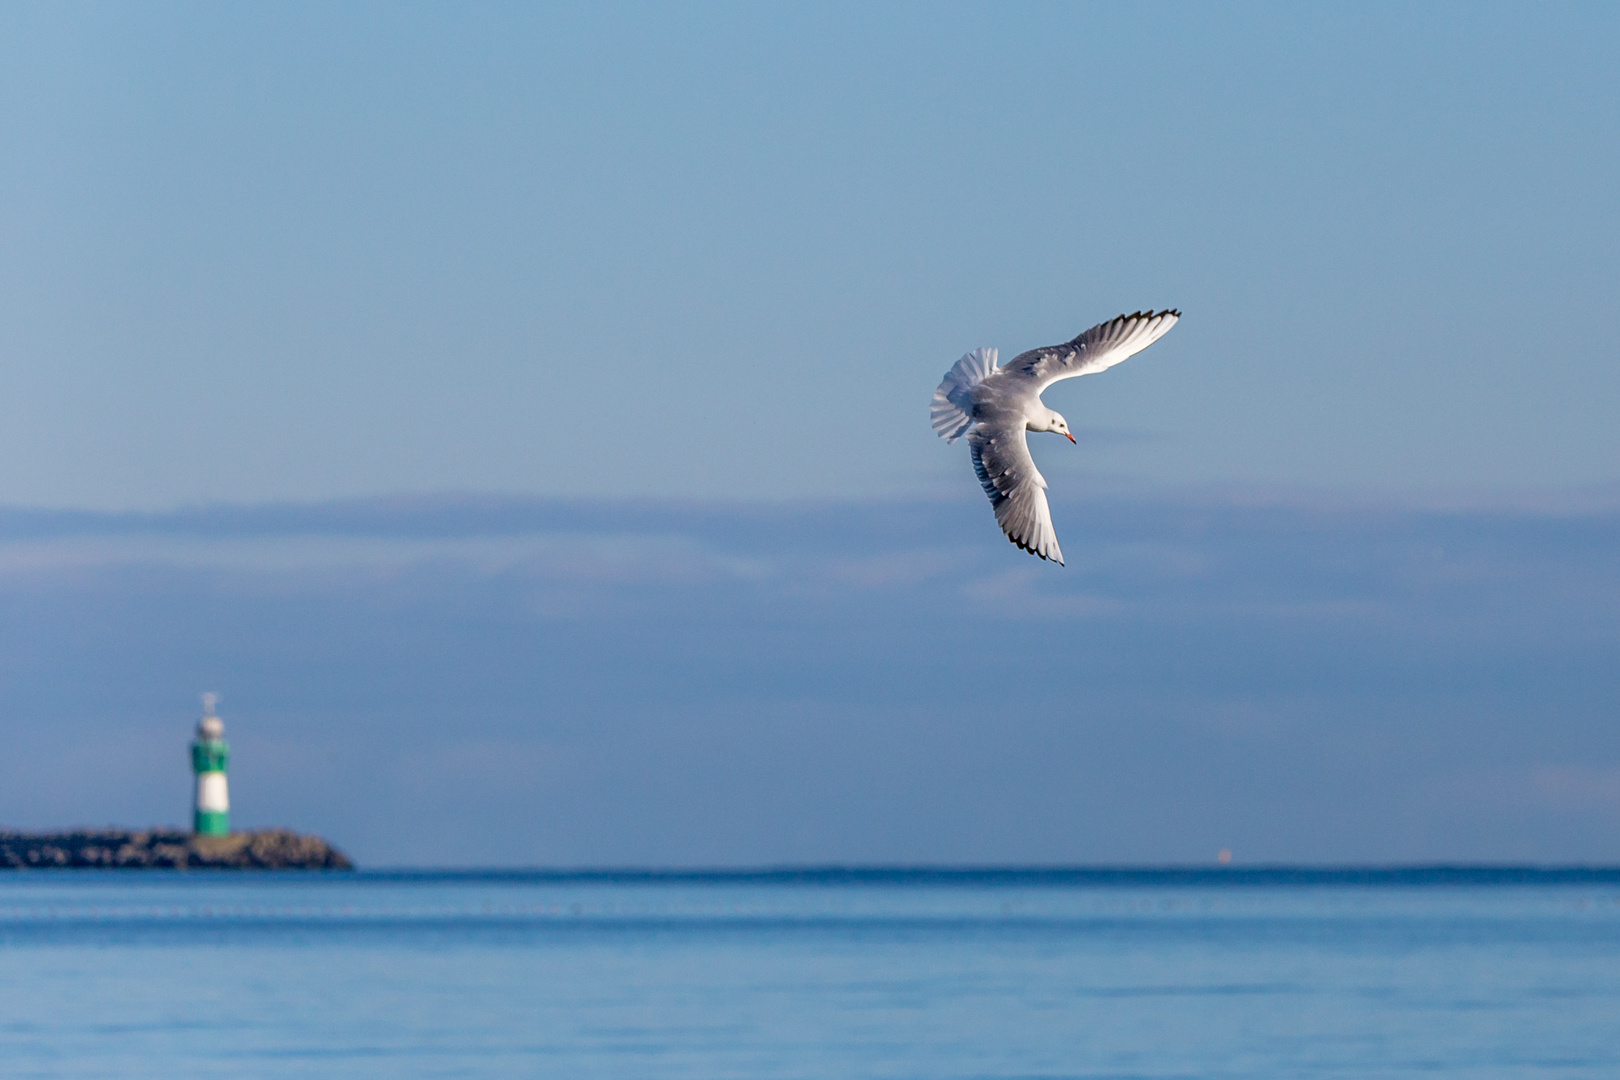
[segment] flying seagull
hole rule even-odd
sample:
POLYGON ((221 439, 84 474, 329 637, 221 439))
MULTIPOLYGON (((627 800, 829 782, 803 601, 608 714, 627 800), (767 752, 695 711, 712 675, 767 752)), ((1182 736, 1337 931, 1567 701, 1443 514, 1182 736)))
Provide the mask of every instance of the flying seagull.
POLYGON ((1023 352, 1005 366, 997 367, 998 351, 982 347, 956 361, 932 397, 931 418, 934 431, 949 443, 966 434, 976 474, 992 505, 998 523, 1011 542, 1027 552, 1064 564, 1045 495, 1046 482, 1036 468, 1027 445, 1025 431, 1055 432, 1075 441, 1063 416, 1041 403, 1040 394, 1055 381, 1106 370, 1154 343, 1178 321, 1179 310, 1125 314, 1085 331, 1069 342, 1023 352))

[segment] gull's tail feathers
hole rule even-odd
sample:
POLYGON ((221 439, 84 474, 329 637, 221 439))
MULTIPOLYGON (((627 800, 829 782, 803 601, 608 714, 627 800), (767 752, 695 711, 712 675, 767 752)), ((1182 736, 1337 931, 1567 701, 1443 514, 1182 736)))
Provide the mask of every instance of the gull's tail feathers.
POLYGON ((959 359, 946 375, 934 394, 931 403, 931 423, 934 431, 949 443, 961 437, 972 424, 970 391, 997 369, 998 350, 994 348, 979 348, 959 359))

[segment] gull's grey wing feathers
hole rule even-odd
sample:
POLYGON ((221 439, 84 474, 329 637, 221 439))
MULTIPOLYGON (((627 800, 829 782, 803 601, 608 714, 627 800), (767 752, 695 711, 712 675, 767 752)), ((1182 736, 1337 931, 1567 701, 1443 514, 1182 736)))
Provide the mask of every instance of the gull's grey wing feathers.
POLYGON ((1031 380, 1038 392, 1055 381, 1106 370, 1147 347, 1164 335, 1179 319, 1180 311, 1166 310, 1158 312, 1139 312, 1120 316, 1091 328, 1067 343, 1034 349, 1018 355, 1002 369, 1019 378, 1031 380))
POLYGON ((931 424, 936 433, 949 443, 957 440, 972 424, 972 389, 997 370, 998 349, 993 348, 979 348, 959 359, 936 390, 931 401, 931 424))
POLYGON ((1046 482, 1037 469, 1028 449, 1024 425, 1021 420, 1016 423, 975 424, 967 434, 974 469, 992 504, 997 521, 1011 542, 1025 551, 1063 564, 1045 493, 1046 482))

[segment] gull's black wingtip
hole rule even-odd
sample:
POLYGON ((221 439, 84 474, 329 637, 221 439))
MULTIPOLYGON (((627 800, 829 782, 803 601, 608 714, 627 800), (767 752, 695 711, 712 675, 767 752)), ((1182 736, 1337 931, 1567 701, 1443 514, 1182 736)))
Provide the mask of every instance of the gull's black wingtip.
POLYGON ((1027 540, 1017 538, 1009 534, 1004 534, 1013 545, 1023 551, 1040 558, 1044 561, 1052 561, 1061 566, 1066 565, 1060 556, 1050 556, 1030 545, 1027 540))

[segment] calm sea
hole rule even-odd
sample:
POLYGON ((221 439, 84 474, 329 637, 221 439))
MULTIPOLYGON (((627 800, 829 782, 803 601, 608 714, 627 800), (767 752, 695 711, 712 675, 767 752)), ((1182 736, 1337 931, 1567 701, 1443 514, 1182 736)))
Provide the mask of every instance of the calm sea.
POLYGON ((1453 871, 1433 874, 931 873, 873 871, 758 875, 342 874, 0 872, 0 1073, 7 1077, 567 1077, 571 1078, 1620 1077, 1620 875, 1453 871))

